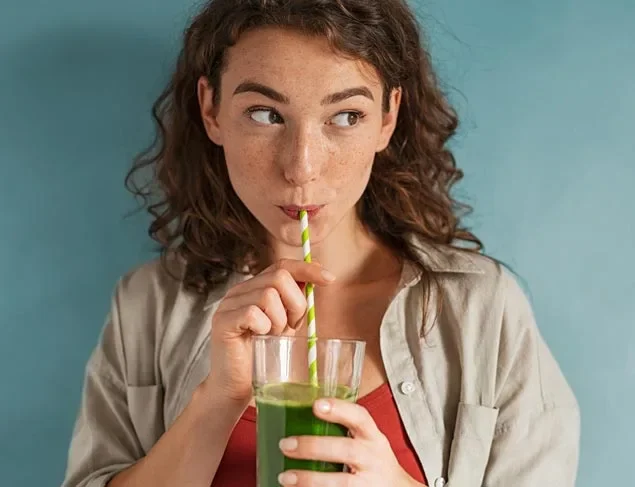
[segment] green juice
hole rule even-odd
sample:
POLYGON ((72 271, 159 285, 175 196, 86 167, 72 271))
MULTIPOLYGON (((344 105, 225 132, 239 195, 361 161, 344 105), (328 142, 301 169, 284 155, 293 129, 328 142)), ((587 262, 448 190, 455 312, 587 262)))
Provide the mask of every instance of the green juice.
MULTIPOLYGON (((298 460, 285 457, 279 448, 278 443, 283 438, 291 436, 347 436, 348 430, 340 425, 323 421, 314 416, 312 408, 315 400, 326 395, 318 388, 309 384, 285 383, 267 385, 258 391, 256 395, 257 416, 258 470, 258 487, 280 487, 277 478, 281 472, 292 469, 308 470, 326 472, 342 472, 344 465, 312 460, 298 460)), ((349 388, 338 386, 334 394, 327 395, 354 402, 356 396, 349 388)))

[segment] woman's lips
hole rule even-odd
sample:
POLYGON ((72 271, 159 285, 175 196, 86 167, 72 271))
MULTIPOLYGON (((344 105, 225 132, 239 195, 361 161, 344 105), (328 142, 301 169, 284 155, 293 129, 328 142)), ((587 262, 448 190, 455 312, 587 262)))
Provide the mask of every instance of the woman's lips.
POLYGON ((320 211, 325 205, 312 205, 302 206, 302 207, 290 205, 291 206, 280 206, 279 208, 289 217, 295 220, 300 220, 300 212, 302 209, 306 210, 308 215, 309 219, 314 218, 320 211))

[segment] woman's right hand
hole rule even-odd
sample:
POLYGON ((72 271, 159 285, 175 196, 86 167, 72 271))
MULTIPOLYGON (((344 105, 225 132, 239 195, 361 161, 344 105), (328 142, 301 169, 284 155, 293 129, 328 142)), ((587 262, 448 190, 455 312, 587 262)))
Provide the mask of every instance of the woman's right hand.
POLYGON ((247 403, 252 395, 252 334, 263 335, 292 335, 303 324, 308 306, 303 290, 298 283, 312 282, 317 286, 326 286, 336 278, 318 264, 295 260, 281 260, 256 276, 241 283, 230 289, 221 302, 212 319, 210 342, 211 363, 210 374, 207 379, 210 384, 209 390, 233 400, 247 403))

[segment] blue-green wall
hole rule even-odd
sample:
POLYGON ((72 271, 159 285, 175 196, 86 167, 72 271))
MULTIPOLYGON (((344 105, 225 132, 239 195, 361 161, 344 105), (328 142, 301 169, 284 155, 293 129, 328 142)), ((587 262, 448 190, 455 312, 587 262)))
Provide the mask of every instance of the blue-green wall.
MULTIPOLYGON (((454 0, 416 1, 418 10, 428 24, 435 59, 464 121, 454 147, 467 176, 459 189, 477 209, 471 221, 491 253, 511 264, 529 287, 541 329, 580 399, 583 421, 582 453, 578 486, 627 485, 631 478, 635 430, 635 256, 635 206, 631 195, 635 181, 635 7, 633 0, 533 0, 529 2, 454 0)), ((121 182, 133 154, 151 140, 150 105, 166 78, 184 22, 193 9, 193 3, 146 0, 83 2, 76 0, 13 2, 3 0, 0 12, 0 486, 51 487, 62 481, 69 437, 78 404, 84 364, 100 330, 115 279, 131 267, 152 255, 143 217, 122 220, 132 203, 121 182)))

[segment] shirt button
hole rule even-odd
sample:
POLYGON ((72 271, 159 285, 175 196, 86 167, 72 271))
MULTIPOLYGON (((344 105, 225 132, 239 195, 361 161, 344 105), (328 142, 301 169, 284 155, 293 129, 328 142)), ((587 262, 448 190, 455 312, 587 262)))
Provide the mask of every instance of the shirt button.
MULTIPOLYGON (((405 395, 409 395, 413 393, 415 390, 415 385, 410 381, 405 381, 400 384, 400 389, 401 393, 405 395)), ((440 487, 435 485, 434 487, 440 487)))
POLYGON ((443 487, 446 485, 446 481, 444 478, 440 477, 434 481, 434 487, 443 487))

